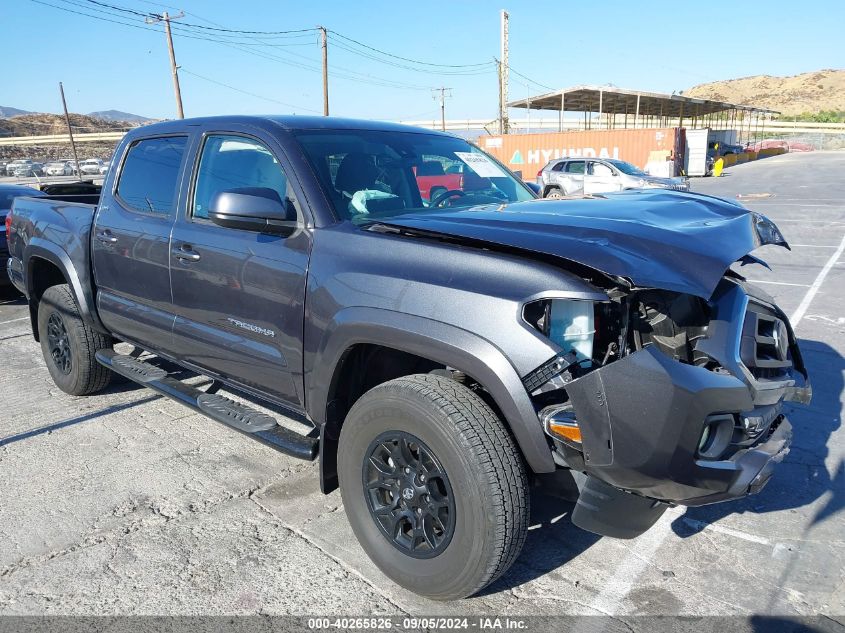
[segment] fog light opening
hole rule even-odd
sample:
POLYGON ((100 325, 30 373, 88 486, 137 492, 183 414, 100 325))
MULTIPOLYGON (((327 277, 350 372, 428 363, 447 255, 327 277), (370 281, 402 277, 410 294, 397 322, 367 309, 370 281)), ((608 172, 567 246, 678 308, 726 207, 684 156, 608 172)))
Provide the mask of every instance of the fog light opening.
POLYGON ((718 459, 725 451, 728 447, 733 436, 734 422, 734 416, 730 414, 718 414, 709 416, 706 419, 699 439, 697 453, 699 457, 707 459, 718 459))

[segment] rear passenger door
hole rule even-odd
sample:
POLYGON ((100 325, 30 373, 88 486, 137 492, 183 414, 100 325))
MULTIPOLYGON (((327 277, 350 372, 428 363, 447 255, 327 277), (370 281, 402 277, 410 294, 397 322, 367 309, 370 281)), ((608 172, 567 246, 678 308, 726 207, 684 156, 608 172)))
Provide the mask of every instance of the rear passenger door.
POLYGON ((167 351, 174 318, 169 274, 170 234, 175 217, 189 137, 184 134, 138 139, 126 148, 111 198, 104 196, 105 205, 99 207, 95 218, 92 248, 93 271, 97 290, 97 307, 100 318, 109 329, 120 337, 149 349, 167 351))
POLYGON ((572 194, 581 193, 584 188, 584 177, 586 169, 586 163, 582 160, 573 160, 566 163, 563 169, 560 173, 561 183, 565 194, 572 194))
POLYGON ((180 360, 205 372, 234 382, 249 390, 268 396, 298 410, 302 410, 302 337, 306 274, 312 239, 299 202, 302 198, 292 182, 280 147, 271 139, 260 139, 249 134, 207 130, 200 143, 185 212, 177 220, 173 228, 170 266, 174 306, 177 316, 174 328, 174 348, 180 360), (216 193, 244 187, 269 188, 276 192, 280 200, 296 209, 300 227, 287 237, 219 226, 208 219, 209 207, 216 193))

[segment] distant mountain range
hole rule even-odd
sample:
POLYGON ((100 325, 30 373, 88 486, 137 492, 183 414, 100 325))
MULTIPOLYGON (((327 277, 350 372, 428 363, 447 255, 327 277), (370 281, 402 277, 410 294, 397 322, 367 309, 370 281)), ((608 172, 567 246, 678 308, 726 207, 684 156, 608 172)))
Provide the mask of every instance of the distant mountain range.
MULTIPOLYGON (((154 120, 147 117, 116 110, 107 110, 103 111, 90 112, 87 116, 106 121, 120 121, 134 123, 144 123, 154 120)), ((0 106, 0 118, 9 118, 26 115, 35 114, 41 114, 12 107, 0 106)))
POLYGON ((116 110, 106 110, 88 113, 89 116, 109 121, 123 121, 136 123, 144 123, 154 120, 147 117, 116 110))
POLYGON ((0 106, 0 118, 10 118, 16 116, 27 114, 31 114, 31 112, 11 107, 0 106))

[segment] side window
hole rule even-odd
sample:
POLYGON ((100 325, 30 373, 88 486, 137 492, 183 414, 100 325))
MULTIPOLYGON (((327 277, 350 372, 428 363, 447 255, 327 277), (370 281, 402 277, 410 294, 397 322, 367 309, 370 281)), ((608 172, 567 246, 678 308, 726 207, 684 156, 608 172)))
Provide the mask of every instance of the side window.
POLYGON ((126 156, 117 187, 117 194, 124 203, 134 210, 166 216, 173 212, 176 198, 176 189, 179 177, 181 164, 188 137, 179 136, 145 139, 139 140, 132 144, 126 156))
POLYGON ((607 165, 602 163, 596 162, 590 162, 590 174, 594 176, 613 176, 613 170, 607 165))
POLYGON ((585 174, 585 161, 572 161, 567 164, 566 171, 567 173, 578 174, 585 174))
POLYGON ((288 189, 288 182, 282 167, 267 147, 253 139, 232 135, 213 135, 206 138, 202 151, 197 175, 192 208, 192 215, 196 218, 208 218, 209 206, 217 193, 224 191, 248 187, 259 187, 272 189, 278 193, 280 201, 293 200, 293 194, 288 189))
POLYGON ((552 170, 557 172, 562 171, 566 164, 565 162, 557 162, 557 163, 553 165, 552 170))

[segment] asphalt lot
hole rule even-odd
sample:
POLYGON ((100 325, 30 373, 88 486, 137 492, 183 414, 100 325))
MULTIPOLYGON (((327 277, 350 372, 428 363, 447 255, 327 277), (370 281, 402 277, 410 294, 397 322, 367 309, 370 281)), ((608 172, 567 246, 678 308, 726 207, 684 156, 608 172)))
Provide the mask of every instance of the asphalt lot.
POLYGON ((452 603, 434 603, 399 589, 379 573, 359 548, 346 521, 339 494, 320 495, 316 465, 290 459, 167 400, 125 383, 114 385, 107 394, 83 398, 68 397, 55 389, 42 362, 40 347, 30 337, 26 306, 9 293, 0 306, 0 361, 5 369, 0 439, 0 614, 474 614, 749 615, 845 615, 845 436, 842 426, 845 338, 845 151, 778 156, 729 169, 721 179, 694 179, 693 190, 717 195, 774 194, 743 202, 776 220, 794 250, 768 246, 756 251, 773 268, 747 267, 742 270, 775 297, 796 325, 816 395, 811 406, 793 406, 794 446, 764 492, 740 502, 688 510, 672 508, 653 529, 632 542, 596 537, 570 524, 571 503, 535 491, 531 530, 524 552, 510 572, 479 597, 452 603))

